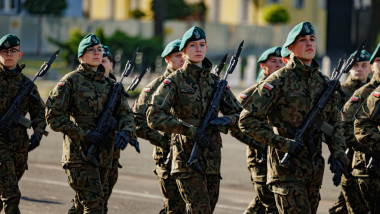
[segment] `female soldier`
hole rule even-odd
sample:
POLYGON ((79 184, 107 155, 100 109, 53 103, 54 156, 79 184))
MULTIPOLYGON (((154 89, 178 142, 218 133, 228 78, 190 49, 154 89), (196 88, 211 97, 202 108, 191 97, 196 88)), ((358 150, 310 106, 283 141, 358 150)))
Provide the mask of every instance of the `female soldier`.
MULTIPOLYGON (((99 40, 94 34, 87 34, 79 44, 78 53, 80 64, 77 69, 64 76, 50 93, 47 103, 46 118, 47 122, 53 130, 62 132, 64 136, 62 164, 68 177, 68 182, 72 189, 76 192, 76 196, 83 207, 85 213, 103 213, 104 197, 103 185, 106 183, 107 174, 112 162, 113 140, 114 133, 112 132, 105 135, 96 129, 97 120, 101 114, 107 102, 108 97, 112 90, 113 81, 104 77, 105 68, 101 65, 103 49, 99 40), (88 149, 93 143, 99 152, 94 155, 99 162, 99 166, 92 165, 86 156, 88 149)), ((115 138, 115 145, 126 144, 134 130, 133 116, 127 103, 124 95, 120 93, 114 112, 114 116, 118 122, 117 126, 120 130, 115 138)))
MULTIPOLYGON (((149 107, 147 113, 147 120, 149 125, 154 129, 175 134, 174 140, 170 150, 173 151, 171 174, 176 180, 180 193, 186 204, 187 213, 199 213, 208 214, 213 212, 219 196, 221 151, 221 139, 219 131, 214 128, 209 128, 204 135, 197 131, 210 104, 219 79, 218 77, 210 73, 212 65, 210 61, 205 57, 207 48, 205 33, 201 28, 194 26, 185 33, 180 44, 180 49, 184 54, 186 58, 185 63, 183 67, 172 73, 165 79, 154 93, 149 107), (186 165, 193 146, 196 141, 202 149, 198 153, 199 161, 202 167, 201 171, 191 168, 186 165), (216 143, 216 149, 211 149, 210 143, 216 143)), ((213 119, 211 124, 224 126, 236 124, 241 108, 231 91, 227 90, 221 103, 220 109, 225 116, 213 119)))

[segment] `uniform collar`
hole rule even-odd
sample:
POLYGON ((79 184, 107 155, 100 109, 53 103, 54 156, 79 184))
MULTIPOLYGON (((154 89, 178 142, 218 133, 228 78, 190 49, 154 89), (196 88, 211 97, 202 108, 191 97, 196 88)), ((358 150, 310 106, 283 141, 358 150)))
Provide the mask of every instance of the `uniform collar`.
POLYGON ((18 63, 16 66, 16 71, 15 73, 10 71, 1 63, 0 64, 0 72, 1 72, 5 75, 13 76, 14 77, 20 75, 24 66, 22 68, 18 63))
POLYGON ((204 58, 204 60, 202 62, 202 68, 196 65, 187 59, 186 60, 184 65, 183 68, 189 75, 197 80, 200 78, 207 78, 209 75, 212 67, 212 63, 206 58, 204 58))
POLYGON ((292 54, 290 57, 288 64, 287 62, 286 68, 294 70, 297 74, 298 75, 303 76, 308 78, 318 72, 319 68, 319 65, 313 58, 311 66, 308 66, 303 63, 300 59, 296 57, 292 54))
POLYGON ((93 71, 87 64, 82 62, 79 66, 78 69, 78 70, 82 72, 92 80, 101 81, 105 79, 104 76, 105 69, 104 68, 101 64, 98 67, 98 71, 93 71))
POLYGON ((163 75, 165 77, 169 76, 170 74, 174 72, 174 69, 168 66, 167 67, 163 75))
POLYGON ((346 81, 346 83, 355 85, 359 85, 360 86, 365 84, 369 82, 370 81, 367 77, 366 83, 365 81, 364 83, 359 80, 353 79, 350 74, 346 81))
POLYGON ((378 74, 374 73, 371 80, 369 81, 372 83, 380 83, 380 74, 378 74))

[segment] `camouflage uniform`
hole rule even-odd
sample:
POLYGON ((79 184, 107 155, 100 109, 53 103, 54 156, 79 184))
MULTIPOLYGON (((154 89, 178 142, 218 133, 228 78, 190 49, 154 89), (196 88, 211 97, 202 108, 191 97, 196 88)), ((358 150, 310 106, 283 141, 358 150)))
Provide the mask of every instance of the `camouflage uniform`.
MULTIPOLYGON (((181 69, 176 71, 167 77, 154 93, 150 106, 147 112, 147 118, 149 126, 158 130, 175 134, 172 140, 171 152, 173 151, 171 173, 176 179, 178 187, 182 196, 186 203, 187 213, 212 213, 216 205, 219 196, 221 151, 222 143, 219 131, 211 128, 207 130, 211 134, 216 145, 216 150, 212 152, 207 148, 200 149, 199 161, 202 166, 201 173, 186 166, 194 143, 193 139, 196 133, 197 127, 199 127, 211 101, 219 79, 220 78, 210 73, 211 67, 211 63, 206 57, 201 64, 205 67, 201 68, 187 60, 181 69)), ((220 109, 222 113, 230 118, 233 124, 237 123, 239 113, 242 108, 230 90, 227 90, 221 103, 220 109)))
MULTIPOLYGON (((355 151, 352 174, 355 176, 358 182, 361 193, 369 209, 373 213, 380 213, 379 204, 379 200, 378 193, 380 192, 379 161, 378 155, 380 154, 379 139, 379 115, 378 109, 380 93, 380 86, 372 91, 365 101, 364 99, 355 116, 354 131, 355 136, 358 141, 354 146, 355 151), (374 162, 374 167, 371 169, 367 169, 366 166, 369 163, 370 157, 375 157, 374 162)), ((367 95, 370 89, 367 89, 366 91, 367 95)), ((378 75, 374 75, 375 78, 378 75)))
MULTIPOLYGON (((322 133, 315 136, 314 140, 317 150, 311 155, 306 145, 298 156, 291 158, 292 162, 296 169, 295 173, 290 172, 289 169, 279 163, 283 156, 289 149, 290 140, 294 138, 296 131, 303 123, 309 112, 313 107, 319 97, 327 86, 327 77, 318 71, 318 64, 313 59, 311 67, 305 65, 297 58, 292 55, 290 59, 285 67, 277 71, 267 78, 254 92, 247 102, 240 116, 239 126, 244 133, 252 137, 256 140, 270 146, 268 153, 268 174, 267 182, 270 186, 271 190, 275 195, 276 205, 280 213, 316 213, 320 198, 319 192, 321 187, 324 169, 324 160, 321 154, 322 142, 322 133)), ((344 151, 345 145, 338 113, 336 107, 336 98, 331 98, 328 102, 321 116, 334 127, 334 133, 331 137, 325 136, 333 158, 341 160, 343 164, 348 162, 345 156, 344 151)))
MULTIPOLYGON (((363 86, 364 83, 360 81, 352 79, 351 74, 342 86, 342 90, 346 93, 346 97, 338 96, 338 109, 341 109, 342 113, 342 126, 344 130, 344 135, 346 138, 346 144, 348 148, 352 150, 352 145, 356 143, 353 131, 353 122, 354 114, 357 112, 359 103, 363 102, 363 99, 358 100, 358 97, 367 97, 369 92, 363 92, 369 89, 372 91, 375 88, 373 84, 378 84, 379 77, 378 76, 371 81, 371 83, 369 79, 366 81, 370 83, 363 86), (344 104, 347 102, 347 105, 344 104)), ((367 207, 363 206, 364 200, 359 193, 359 187, 354 177, 348 178, 348 179, 344 176, 342 176, 341 184, 342 186, 342 191, 339 196, 337 202, 329 210, 329 214, 338 213, 367 213, 368 211, 367 207)), ((353 152, 349 152, 348 157, 352 163, 353 156, 353 152)))
MULTIPOLYGON (((248 145, 247 148, 247 158, 248 168, 251 174, 251 179, 255 188, 257 195, 250 203, 246 210, 245 214, 258 213, 278 213, 274 198, 274 193, 270 192, 269 187, 266 183, 267 179, 267 169, 266 154, 263 153, 267 151, 264 145, 260 143, 261 148, 256 146, 248 145)), ((237 99, 244 106, 249 99, 249 98, 256 89, 260 83, 264 81, 267 77, 263 76, 262 80, 258 83, 243 91, 237 99)), ((243 142, 255 141, 252 138, 240 132, 231 131, 231 135, 243 142)))
MULTIPOLYGON (((18 182, 27 168, 28 149, 29 141, 27 130, 24 126, 17 124, 12 129, 17 139, 13 142, 9 141, 6 136, 0 134, 0 188, 2 205, 1 208, 4 208, 5 213, 21 213, 18 207, 21 195, 19 189, 18 182)), ((22 74, 22 68, 18 65, 17 65, 15 74, 7 70, 3 64, 0 63, 0 115, 3 115, 8 109, 19 92, 20 88, 27 82, 31 81, 29 78, 22 74)), ((31 92, 36 97, 27 96, 21 105, 19 110, 24 117, 29 112, 34 133, 38 134, 41 138, 45 131, 46 124, 44 120, 44 104, 41 99, 36 86, 35 85, 31 92)))
MULTIPOLYGON (((68 177, 68 183, 75 191, 80 202, 84 209, 84 213, 103 213, 104 197, 103 186, 106 182, 108 170, 111 166, 113 157, 113 143, 110 145, 111 149, 99 149, 99 153, 96 155, 99 162, 99 167, 95 167, 89 163, 85 156, 90 145, 84 141, 90 130, 95 129, 98 118, 102 112, 105 105, 112 90, 114 81, 104 77, 104 69, 102 65, 98 65, 98 72, 92 71, 85 63, 81 63, 76 70, 65 75, 51 92, 47 102, 46 118, 47 122, 53 130, 62 132, 64 135, 64 139, 62 161, 62 165, 68 177)), ((134 126, 133 117, 125 96, 119 95, 114 114, 118 122, 117 126, 131 137, 134 130, 134 126)), ((113 142, 113 139, 114 133, 109 133, 109 142, 113 142)))
POLYGON ((175 179, 170 174, 171 163, 165 163, 169 153, 170 147, 170 133, 166 133, 166 134, 150 128, 147 123, 146 114, 147 108, 152 95, 160 85, 162 82, 169 74, 174 72, 169 66, 165 71, 164 75, 157 78, 147 85, 136 100, 132 108, 135 117, 136 127, 136 135, 141 138, 149 140, 152 145, 154 145, 153 158, 156 165, 154 172, 158 176, 161 193, 164 199, 164 210, 162 213, 178 214, 185 213, 186 205, 179 192, 175 179))

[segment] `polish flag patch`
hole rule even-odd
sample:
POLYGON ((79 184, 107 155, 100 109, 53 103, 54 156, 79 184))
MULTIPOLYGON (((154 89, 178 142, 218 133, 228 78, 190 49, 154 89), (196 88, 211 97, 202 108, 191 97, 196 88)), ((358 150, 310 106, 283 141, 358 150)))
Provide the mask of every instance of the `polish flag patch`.
POLYGON ((359 98, 357 96, 353 96, 352 95, 351 100, 357 102, 359 98))
POLYGON ((165 79, 163 82, 166 84, 169 84, 173 81, 170 79, 165 79))
POLYGON ((226 87, 228 91, 230 88, 230 86, 228 85, 226 87))
POLYGON ((65 82, 63 81, 59 81, 58 84, 58 86, 65 86, 65 82))
POLYGON ((247 98, 247 94, 240 94, 240 98, 244 99, 247 98))
POLYGON ((379 91, 375 91, 371 94, 376 97, 380 97, 380 92, 379 91))
POLYGON ((143 91, 146 92, 150 92, 151 88, 147 87, 145 87, 143 91))
POLYGON ((275 87, 269 83, 266 83, 265 88, 266 88, 270 91, 275 87))

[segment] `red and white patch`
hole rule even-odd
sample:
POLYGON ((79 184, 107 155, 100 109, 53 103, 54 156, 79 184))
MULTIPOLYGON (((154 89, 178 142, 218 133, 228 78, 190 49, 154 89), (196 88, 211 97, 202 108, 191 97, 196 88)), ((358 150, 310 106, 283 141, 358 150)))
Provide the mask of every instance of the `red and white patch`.
POLYGON ((357 102, 359 98, 357 96, 353 96, 352 95, 351 100, 357 102))
POLYGON ((228 91, 230 88, 230 86, 228 85, 226 87, 228 91))
POLYGON ((143 91, 146 92, 150 92, 151 88, 147 87, 145 87, 143 91))
POLYGON ((244 99, 247 98, 247 94, 240 94, 240 98, 244 99))
POLYGON ((379 91, 375 91, 371 94, 376 97, 380 97, 380 92, 379 91))
POLYGON ((163 82, 166 84, 169 84, 173 81, 170 79, 165 79, 163 82))
POLYGON ((59 81, 58 84, 58 86, 65 86, 65 82, 63 81, 59 81))
POLYGON ((265 86, 265 88, 266 88, 270 91, 275 87, 269 83, 268 82, 265 86))

